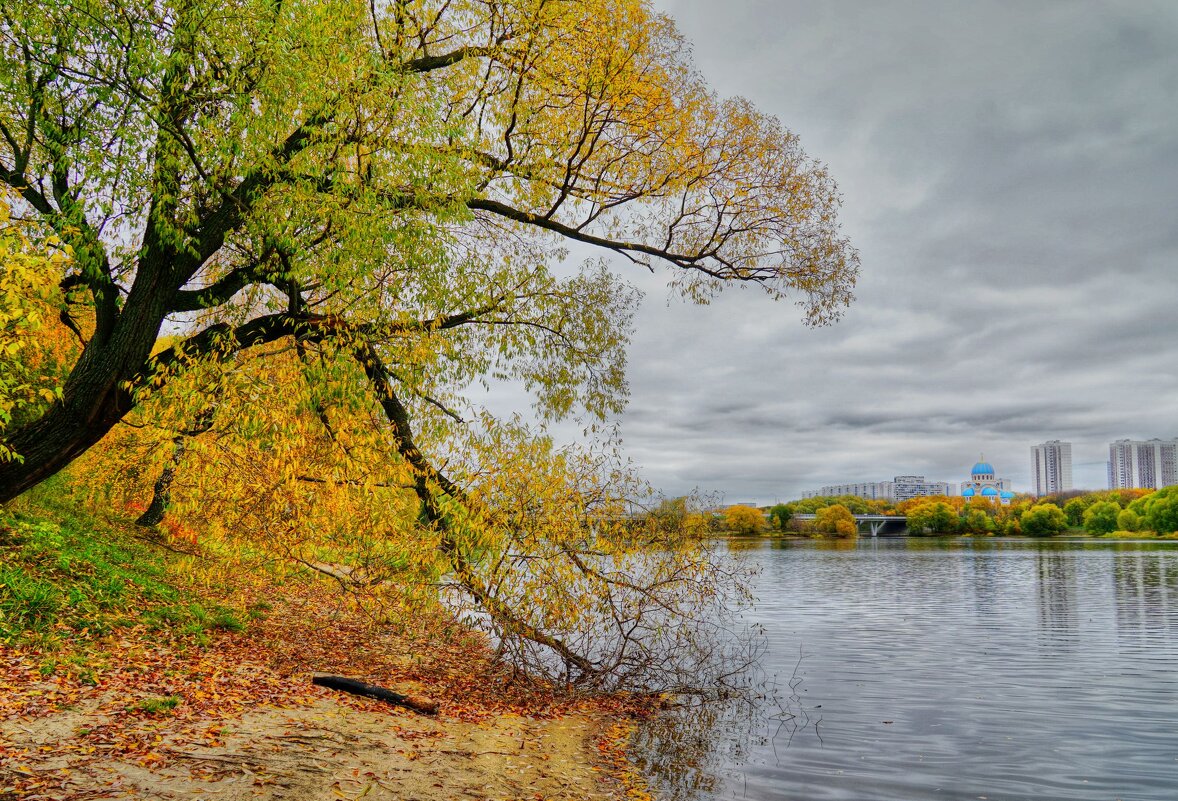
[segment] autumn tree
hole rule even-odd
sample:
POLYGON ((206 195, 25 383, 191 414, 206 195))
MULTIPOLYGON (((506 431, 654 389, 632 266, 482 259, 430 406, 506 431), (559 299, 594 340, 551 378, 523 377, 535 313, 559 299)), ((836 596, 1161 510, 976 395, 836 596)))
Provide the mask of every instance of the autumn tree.
POLYGON ((1134 500, 1128 507, 1137 514, 1142 527, 1156 532, 1160 534, 1178 531, 1178 485, 1163 488, 1134 500))
POLYGON ((624 346, 635 295, 601 266, 558 270, 562 241, 593 246, 642 267, 667 266, 672 286, 699 303, 729 284, 748 284, 799 303, 808 324, 829 324, 850 300, 858 259, 836 227, 837 191, 823 168, 806 157, 793 134, 743 100, 720 100, 703 85, 672 22, 638 0, 465 0, 372 5, 351 0, 284 3, 256 0, 151 4, 12 0, 0 21, 0 174, 19 216, 72 249, 71 263, 60 283, 73 302, 63 309, 85 335, 57 402, 4 438, 23 459, 0 465, 0 500, 10 498, 57 471, 99 440, 142 399, 185 366, 286 339, 306 344, 336 339, 335 356, 360 363, 367 383, 357 384, 399 427, 424 408, 455 410, 467 385, 484 378, 515 378, 533 390, 542 415, 561 416, 580 403, 596 414, 614 413, 625 400, 624 346), (152 351, 164 322, 185 334, 157 354, 152 351))
POLYGON ((784 531, 788 530, 796 510, 794 504, 776 504, 770 509, 769 518, 775 530, 780 531, 784 531))
POLYGON ((724 527, 728 532, 745 535, 753 535, 763 533, 766 527, 765 515, 755 507, 740 505, 727 506, 723 511, 723 519, 724 527))
POLYGON ((834 504, 818 510, 814 522, 814 527, 816 531, 826 534, 832 534, 839 537, 851 537, 856 536, 858 529, 853 513, 845 506, 841 504, 834 504))
POLYGON ((1118 529, 1118 519, 1121 509, 1119 505, 1111 501, 1098 501, 1087 508, 1083 513, 1083 526, 1086 531, 1095 535, 1106 534, 1118 529))
POLYGON ((1059 533, 1067 529, 1068 525, 1067 519, 1062 509, 1052 503, 1040 503, 1033 506, 1021 515, 1020 524, 1022 533, 1031 536, 1048 536, 1059 533))
POLYGON ((960 496, 932 495, 934 496, 918 496, 904 500, 895 505, 896 511, 900 514, 908 514, 917 507, 930 503, 942 503, 948 506, 957 513, 963 513, 967 505, 966 499, 960 496))
POLYGON ((926 501, 907 510, 908 527, 911 532, 917 534, 947 534, 952 533, 956 530, 958 523, 958 517, 953 507, 943 501, 926 501))
POLYGON ((541 436, 486 414, 470 400, 469 387, 516 380, 532 392, 540 419, 617 414, 626 400, 625 350, 638 295, 603 262, 563 265, 568 245, 588 246, 638 269, 666 269, 669 283, 689 301, 706 302, 725 286, 748 285, 796 302, 809 325, 830 324, 851 299, 858 258, 837 229, 838 191, 822 166, 806 157, 793 134, 743 100, 718 99, 702 82, 674 25, 641 0, 426 0, 392 4, 198 0, 163 4, 12 0, 0 16, 0 180, 29 242, 59 242, 53 305, 76 347, 61 368, 60 394, 0 434, 17 459, 0 464, 0 501, 14 497, 106 441, 135 464, 141 494, 174 466, 165 489, 198 522, 256 537, 266 550, 319 569, 325 554, 348 559, 348 576, 396 576, 412 587, 446 583, 482 613, 500 642, 523 663, 574 683, 639 672, 657 651, 679 666, 703 642, 659 616, 710 625, 692 613, 728 592, 713 556, 670 531, 651 537, 631 525, 633 481, 580 452, 559 453, 541 436), (126 420, 142 435, 120 437, 126 420))
POLYGON ((55 342, 47 330, 53 326, 62 297, 58 286, 68 254, 54 237, 42 242, 32 241, 28 226, 11 218, 8 204, 0 197, 0 463, 23 459, 21 455, 6 446, 3 438, 6 430, 40 413, 60 397, 60 384, 55 362, 68 349, 68 343, 55 342))
POLYGON ((447 468, 430 479, 447 482, 447 491, 419 494, 420 471, 402 458, 386 427, 357 396, 345 391, 362 367, 328 358, 305 365, 297 352, 278 343, 251 351, 250 357, 182 375, 131 412, 127 423, 74 463, 103 501, 118 508, 142 498, 161 462, 171 464, 165 445, 180 420, 184 381, 218 381, 224 398, 206 430, 188 439, 171 489, 174 517, 199 534, 202 543, 249 568, 251 562, 277 562, 316 571, 362 602, 410 612, 443 596, 447 609, 486 631, 524 678, 544 678, 575 689, 703 690, 722 685, 753 653, 732 616, 746 599, 746 573, 701 534, 694 498, 662 503, 634 476, 607 442, 596 448, 559 447, 523 426, 486 420, 448 442, 447 468), (270 404, 251 402, 251 392, 272 394, 270 404), (660 515, 635 516, 634 508, 654 508, 660 515))

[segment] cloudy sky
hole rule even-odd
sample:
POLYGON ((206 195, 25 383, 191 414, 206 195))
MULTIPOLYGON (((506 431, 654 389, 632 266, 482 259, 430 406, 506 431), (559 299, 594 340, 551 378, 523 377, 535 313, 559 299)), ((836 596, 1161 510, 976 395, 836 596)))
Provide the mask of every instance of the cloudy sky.
POLYGON ((651 482, 672 496, 695 489, 722 492, 728 502, 787 500, 826 483, 877 480, 910 473, 959 483, 981 452, 1021 491, 1030 488, 1029 446, 1050 438, 1072 441, 1076 487, 1104 488, 1108 443, 1115 438, 1178 437, 1178 2, 998 0, 803 0, 656 0, 692 42, 698 67, 719 94, 746 96, 798 134, 808 154, 828 164, 844 195, 843 227, 862 254, 857 301, 839 325, 817 331, 802 327, 797 309, 752 291, 731 291, 707 308, 669 301, 656 279, 633 275, 647 295, 630 353, 632 399, 620 425, 625 448, 651 482))

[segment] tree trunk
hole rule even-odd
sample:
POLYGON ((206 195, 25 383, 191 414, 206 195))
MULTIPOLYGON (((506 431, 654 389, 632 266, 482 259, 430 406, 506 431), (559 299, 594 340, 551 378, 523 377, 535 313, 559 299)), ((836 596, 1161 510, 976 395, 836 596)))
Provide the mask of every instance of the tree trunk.
POLYGON ((99 441, 134 407, 134 398, 126 384, 146 366, 166 312, 165 303, 174 290, 153 286, 141 287, 142 283, 161 284, 163 279, 143 268, 109 337, 100 341, 96 336, 88 342, 63 387, 63 398, 36 421, 12 433, 6 442, 22 459, 0 464, 0 503, 8 501, 58 472, 99 441))
POLYGON ((21 461, 0 463, 0 503, 10 500, 58 472, 99 441, 131 409, 132 403, 126 394, 118 389, 116 381, 110 381, 100 397, 65 403, 56 406, 40 419, 15 433, 6 443, 21 457, 21 461))
POLYGON ((145 527, 153 527, 159 524, 163 519, 168 507, 170 499, 170 488, 175 476, 175 473, 183 454, 185 437, 182 433, 174 439, 174 451, 170 463, 164 467, 153 488, 153 495, 151 503, 139 518, 135 521, 137 525, 145 527))

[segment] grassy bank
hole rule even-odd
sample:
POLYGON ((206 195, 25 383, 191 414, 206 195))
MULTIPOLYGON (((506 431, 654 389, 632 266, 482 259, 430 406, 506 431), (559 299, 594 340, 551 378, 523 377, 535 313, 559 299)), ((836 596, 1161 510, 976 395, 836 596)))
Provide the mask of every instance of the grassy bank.
POLYGON ((337 581, 318 573, 277 566, 244 574, 209 549, 155 538, 126 519, 89 512, 77 503, 64 483, 52 483, 0 512, 0 799, 189 797, 315 799, 334 797, 381 799, 609 799, 644 795, 621 753, 634 709, 619 699, 574 700, 513 682, 482 640, 436 609, 375 607, 340 591, 337 581), (345 675, 435 700, 440 710, 436 718, 315 687, 308 679, 315 672, 345 675))
POLYGON ((188 573, 197 556, 168 549, 164 542, 152 542, 143 530, 122 521, 100 518, 73 505, 63 482, 54 482, 32 498, 0 514, 0 642, 36 648, 48 655, 76 656, 118 631, 135 629, 165 637, 169 642, 208 645, 216 632, 240 631, 260 609, 232 608, 193 591, 179 578, 188 573))

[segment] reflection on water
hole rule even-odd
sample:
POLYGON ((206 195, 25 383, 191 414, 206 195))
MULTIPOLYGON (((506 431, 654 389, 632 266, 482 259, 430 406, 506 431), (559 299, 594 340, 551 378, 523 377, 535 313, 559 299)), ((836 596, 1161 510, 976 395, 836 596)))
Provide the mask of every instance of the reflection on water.
POLYGON ((799 801, 919 801, 929 799, 1169 801, 1178 797, 1178 543, 1002 540, 863 539, 857 542, 748 541, 740 554, 761 567, 755 621, 767 630, 764 691, 754 699, 681 707, 646 729, 636 743, 642 766, 662 797, 676 801, 795 799, 799 801))

